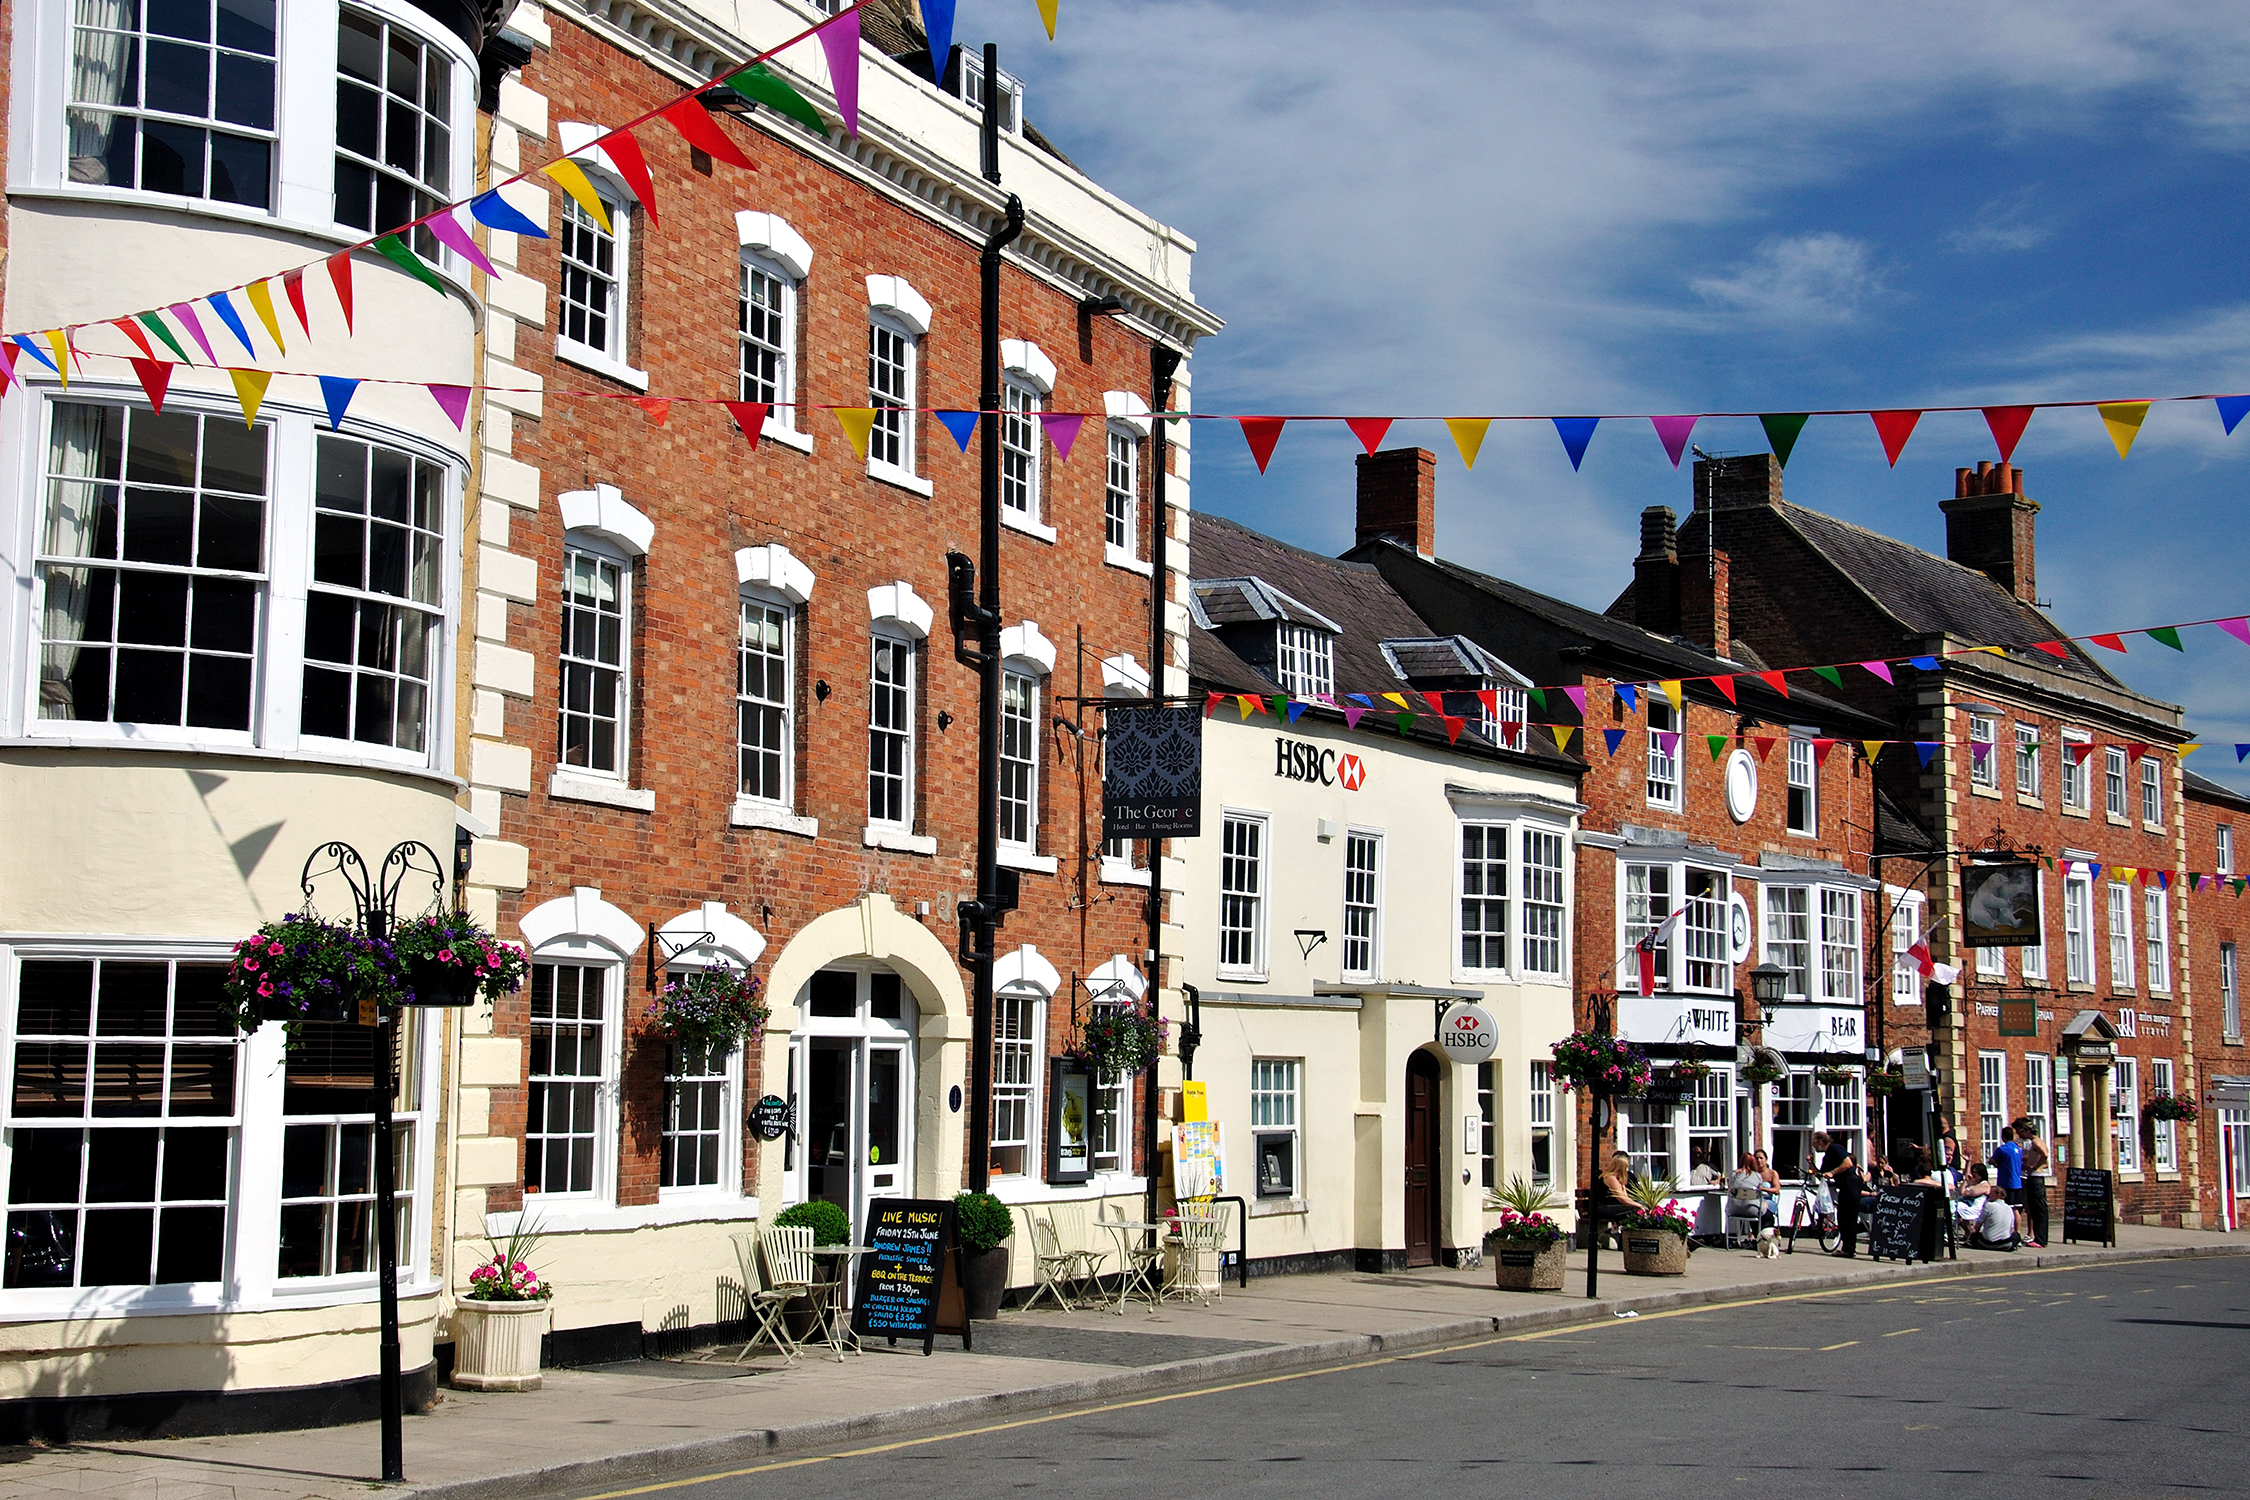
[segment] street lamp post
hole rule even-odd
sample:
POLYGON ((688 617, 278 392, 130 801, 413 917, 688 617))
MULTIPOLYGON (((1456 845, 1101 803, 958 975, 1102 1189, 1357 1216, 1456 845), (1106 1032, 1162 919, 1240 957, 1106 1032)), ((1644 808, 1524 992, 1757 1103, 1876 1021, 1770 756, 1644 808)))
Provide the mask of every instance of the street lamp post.
MULTIPOLYGON (((1593 1221, 1588 1239, 1586 1287, 1586 1295, 1589 1300, 1598 1298, 1599 1256, 1604 1229, 1599 1188, 1603 1163, 1601 1144, 1605 1108, 1612 1108, 1609 1097, 1598 1082, 1590 1087, 1593 1136, 1590 1155, 1595 1186, 1588 1190, 1588 1208, 1593 1221)), ((1598 1036, 1606 1037, 1612 1034, 1611 1005, 1597 994, 1590 997, 1590 1029, 1598 1036)))

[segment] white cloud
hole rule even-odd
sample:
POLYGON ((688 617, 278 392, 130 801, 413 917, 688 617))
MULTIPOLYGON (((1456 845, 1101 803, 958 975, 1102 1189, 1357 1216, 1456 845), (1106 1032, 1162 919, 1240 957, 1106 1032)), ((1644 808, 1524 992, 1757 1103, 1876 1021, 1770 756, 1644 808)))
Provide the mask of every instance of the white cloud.
POLYGON ((1958 253, 1973 254, 2018 252, 2036 248, 2051 239, 2054 225, 2039 218, 2032 212, 2033 189, 2027 188, 1988 201, 1977 210, 1970 222, 1948 233, 1947 245, 1958 253))
POLYGON ((1689 284, 1702 298, 1764 321, 1800 325, 1843 323, 1854 319, 1863 300, 1884 290, 1880 274, 1871 265, 1868 245, 1832 231, 1766 241, 1749 261, 1725 276, 1696 278, 1689 284))

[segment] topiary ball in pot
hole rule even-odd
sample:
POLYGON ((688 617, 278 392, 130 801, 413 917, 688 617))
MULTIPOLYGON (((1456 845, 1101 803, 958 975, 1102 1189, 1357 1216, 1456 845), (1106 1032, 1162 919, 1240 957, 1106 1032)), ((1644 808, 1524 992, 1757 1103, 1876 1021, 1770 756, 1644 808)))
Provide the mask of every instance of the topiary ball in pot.
POLYGON ((954 1199, 956 1236, 959 1247, 962 1281, 970 1318, 990 1321, 998 1316, 1007 1285, 1011 1254, 1005 1243, 1014 1231, 1014 1219, 1007 1205, 989 1193, 962 1192, 954 1199))
POLYGON ((849 1244, 851 1232, 849 1219, 841 1207, 825 1199, 816 1199, 788 1207, 772 1221, 777 1228, 808 1226, 814 1229, 814 1245, 849 1244))

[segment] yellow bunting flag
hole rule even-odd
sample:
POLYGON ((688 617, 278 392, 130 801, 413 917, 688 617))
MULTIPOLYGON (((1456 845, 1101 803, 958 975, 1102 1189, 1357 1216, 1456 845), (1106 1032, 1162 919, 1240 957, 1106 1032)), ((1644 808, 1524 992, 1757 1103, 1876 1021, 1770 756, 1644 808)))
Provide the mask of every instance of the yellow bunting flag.
POLYGON ((542 173, 558 184, 607 233, 613 232, 605 206, 583 170, 577 163, 565 158, 542 168, 542 173))
POLYGON ((2188 742, 2179 746, 2177 752, 2178 757, 2183 759, 2203 747, 2200 742, 2188 742))
POLYGON ((2006 654, 2005 648, 1994 646, 1975 646, 1967 649, 1971 652, 1990 654, 2000 657, 2005 658, 2006 654))
POLYGON ((1387 692, 1380 696, 1403 710, 1412 711, 1411 706, 1400 694, 1387 692))
POLYGON ((1490 419, 1446 419, 1446 424, 1464 461, 1465 467, 1472 469, 1490 425, 1490 419))
POLYGON ((2151 402, 2138 402, 2098 404, 2097 409, 2122 460, 2128 455, 2149 410, 2151 402))
POLYGON ((1055 40, 1059 0, 1037 0, 1038 8, 1050 41, 1055 40))
POLYGON ((1559 750, 1565 753, 1569 751, 1571 739, 1577 732, 1574 727, 1558 724, 1548 726, 1559 750))
POLYGON ((1243 694, 1236 694, 1240 719, 1246 721, 1254 709, 1263 713, 1264 706, 1261 699, 1255 696, 1243 694))
POLYGON ((1681 711, 1683 702, 1683 688, 1680 680, 1660 681, 1659 686, 1664 696, 1670 703, 1675 713, 1681 711))
POLYGON ((1877 761, 1882 748, 1888 742, 1881 740, 1866 740, 1861 742, 1868 763, 1872 764, 1877 761))
POLYGON ((254 426, 255 417, 273 377, 270 372, 249 369, 229 368, 228 372, 244 414, 246 426, 254 426))
POLYGON ((54 353, 56 366, 63 387, 66 391, 68 386, 71 352, 67 336, 61 330, 52 330, 44 335, 54 353))
POLYGON ((246 286, 246 295, 261 322, 278 347, 286 355, 286 350, 269 283, 265 281, 256 281, 246 286))
POLYGON ((836 408, 834 413, 855 453, 862 461, 866 460, 870 433, 876 414, 873 407, 836 408))

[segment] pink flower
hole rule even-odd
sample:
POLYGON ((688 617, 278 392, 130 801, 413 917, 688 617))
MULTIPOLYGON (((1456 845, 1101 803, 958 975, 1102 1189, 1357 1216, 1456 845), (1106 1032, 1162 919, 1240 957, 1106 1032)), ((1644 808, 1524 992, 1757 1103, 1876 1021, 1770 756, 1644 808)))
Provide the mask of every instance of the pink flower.
POLYGON ((274 941, 268 945, 268 953, 274 956, 280 956, 284 954, 285 950, 282 944, 278 941, 274 941))
POLYGON ((249 972, 256 972, 259 968, 259 964, 254 958, 244 957, 241 961, 243 969, 249 972))
POLYGON ((270 982, 260 983, 258 992, 261 997, 271 997, 274 992, 273 986, 270 982))
POLYGON ((439 962, 450 964, 454 962, 454 955, 451 949, 440 949, 436 956, 439 962))

